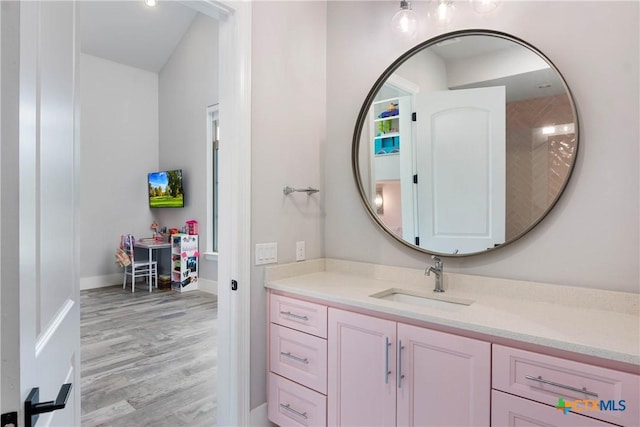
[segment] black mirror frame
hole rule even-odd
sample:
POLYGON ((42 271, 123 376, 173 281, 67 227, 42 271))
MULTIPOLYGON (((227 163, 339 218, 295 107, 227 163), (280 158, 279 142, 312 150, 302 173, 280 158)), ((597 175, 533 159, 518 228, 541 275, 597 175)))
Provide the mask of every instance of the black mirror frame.
POLYGON ((368 214, 379 227, 391 237, 405 246, 426 254, 448 257, 467 257, 491 252, 504 247, 520 239, 534 228, 549 214, 563 194, 571 178, 577 159, 580 143, 580 129, 578 113, 573 95, 563 75, 547 56, 525 41, 509 34, 493 30, 472 29, 450 32, 437 36, 419 44, 404 53, 389 66, 376 81, 364 101, 356 121, 352 142, 352 172, 358 192, 364 207, 368 214), (368 113, 377 93, 382 87, 390 76, 407 60, 415 54, 444 40, 461 36, 471 36, 480 35, 497 37, 511 41, 520 45, 535 53, 545 60, 557 74, 565 89, 575 118, 575 136, 576 142, 573 161, 570 166, 565 180, 562 187, 544 212, 527 228, 518 235, 502 244, 484 251, 456 254, 434 252, 410 243, 403 239, 391 230, 378 216, 375 209, 367 200, 361 178, 358 157, 362 132, 368 113))

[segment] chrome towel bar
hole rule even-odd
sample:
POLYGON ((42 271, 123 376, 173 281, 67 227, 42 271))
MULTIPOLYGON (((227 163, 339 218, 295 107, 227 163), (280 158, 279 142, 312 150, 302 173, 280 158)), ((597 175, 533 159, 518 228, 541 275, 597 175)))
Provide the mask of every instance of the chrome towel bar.
POLYGON ((321 190, 310 187, 309 187, 305 189, 299 189, 288 186, 287 186, 283 188, 283 194, 288 195, 294 192, 306 192, 308 196, 309 195, 319 192, 321 190))

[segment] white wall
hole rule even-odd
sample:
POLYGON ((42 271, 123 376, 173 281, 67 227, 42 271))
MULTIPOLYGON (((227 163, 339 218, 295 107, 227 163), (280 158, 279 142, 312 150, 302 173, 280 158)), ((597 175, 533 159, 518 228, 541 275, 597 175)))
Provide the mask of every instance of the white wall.
MULTIPOLYGON (((506 32, 527 41, 547 55, 562 72, 573 92, 580 117, 580 148, 572 179, 556 207, 532 232, 509 246, 483 255, 461 258, 446 258, 443 263, 448 271, 602 289, 639 292, 639 142, 639 4, 635 2, 553 2, 523 1, 519 2, 503 2, 499 9, 486 16, 474 15, 466 4, 458 4, 459 18, 445 31, 469 28, 487 28, 506 32)), ((401 41, 388 35, 389 20, 398 6, 397 2, 328 2, 327 67, 327 142, 325 151, 326 179, 323 187, 326 212, 325 255, 329 257, 421 268, 431 262, 428 255, 406 248, 383 234, 368 217, 361 205, 352 176, 350 161, 351 138, 358 111, 375 80, 392 61, 412 46, 442 32, 422 25, 415 41, 401 41)), ((425 17, 425 2, 411 2, 419 17, 425 17)))
POLYGON ((121 233, 131 233, 138 237, 151 236, 152 217, 148 207, 147 182, 147 173, 156 169, 158 164, 158 78, 156 74, 85 54, 80 54, 80 83, 81 103, 80 126, 81 186, 80 265, 81 288, 119 283, 120 275, 115 278, 110 275, 121 273, 121 268, 116 265, 114 255, 121 233))
MULTIPOLYGON (((325 146, 326 82, 326 2, 256 2, 252 5, 252 243, 278 242, 278 262, 283 263, 295 261, 295 241, 306 241, 306 254, 308 259, 323 257, 324 217, 323 200, 325 191, 322 166, 325 146), (288 196, 283 195, 282 188, 288 185, 298 187, 312 186, 320 189, 320 193, 309 196, 305 193, 294 193, 288 196)), ((254 266, 251 273, 251 385, 251 408, 266 402, 266 293, 263 286, 264 268, 254 266)))
MULTIPOLYGON (((218 103, 218 25, 215 19, 199 14, 159 74, 159 169, 183 169, 185 200, 185 209, 153 209, 151 213, 161 226, 182 228, 187 220, 196 219, 199 223, 199 244, 201 253, 205 250, 207 230, 206 215, 206 158, 207 106, 218 103)), ((199 276, 203 279, 217 280, 217 262, 207 260, 201 256, 199 276)))

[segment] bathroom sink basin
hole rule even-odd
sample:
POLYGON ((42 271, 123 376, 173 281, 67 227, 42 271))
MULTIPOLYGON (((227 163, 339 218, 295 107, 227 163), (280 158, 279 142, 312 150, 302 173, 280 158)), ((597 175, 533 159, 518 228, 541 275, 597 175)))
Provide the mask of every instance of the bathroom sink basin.
POLYGON ((416 306, 433 308, 446 311, 459 311, 472 304, 474 301, 465 299, 433 294, 422 293, 415 291, 392 288, 370 295, 370 297, 390 301, 416 306))

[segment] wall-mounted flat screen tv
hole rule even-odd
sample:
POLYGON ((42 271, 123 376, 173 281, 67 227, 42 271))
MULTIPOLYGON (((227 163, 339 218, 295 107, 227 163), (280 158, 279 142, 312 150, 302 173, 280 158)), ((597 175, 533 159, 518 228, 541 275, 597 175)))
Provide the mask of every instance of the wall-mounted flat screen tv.
POLYGON ((149 204, 150 208, 180 208, 184 207, 184 197, 182 173, 181 169, 154 172, 148 173, 148 186, 149 204))

